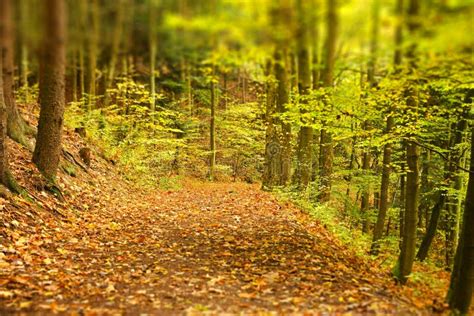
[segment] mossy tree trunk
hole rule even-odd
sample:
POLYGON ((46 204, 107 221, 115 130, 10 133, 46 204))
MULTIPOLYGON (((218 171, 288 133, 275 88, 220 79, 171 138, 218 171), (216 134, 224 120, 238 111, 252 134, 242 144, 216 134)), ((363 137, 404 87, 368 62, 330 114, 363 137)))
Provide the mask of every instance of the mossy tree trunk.
POLYGON ((44 27, 40 62, 39 101, 41 107, 40 112, 37 137, 33 157, 34 162, 47 180, 54 181, 60 161, 61 151, 61 137, 65 104, 65 75, 66 53, 65 49, 66 33, 66 5, 65 0, 44 0, 42 3, 44 27))

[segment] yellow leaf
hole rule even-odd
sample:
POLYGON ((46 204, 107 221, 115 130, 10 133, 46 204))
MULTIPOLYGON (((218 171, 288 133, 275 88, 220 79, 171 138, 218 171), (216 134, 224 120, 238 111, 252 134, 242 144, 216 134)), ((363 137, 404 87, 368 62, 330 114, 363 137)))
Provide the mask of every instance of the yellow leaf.
POLYGON ((64 249, 60 248, 57 248, 57 250, 60 254, 64 255, 68 254, 68 251, 64 249))
POLYGON ((19 307, 20 309, 24 309, 29 308, 32 304, 32 302, 30 301, 23 301, 25 302, 20 302, 19 307))
POLYGON ((0 291, 0 298, 12 298, 14 295, 14 293, 10 291, 2 291, 4 290, 0 291))
POLYGON ((44 264, 48 265, 52 263, 53 261, 49 258, 45 258, 43 261, 44 264))

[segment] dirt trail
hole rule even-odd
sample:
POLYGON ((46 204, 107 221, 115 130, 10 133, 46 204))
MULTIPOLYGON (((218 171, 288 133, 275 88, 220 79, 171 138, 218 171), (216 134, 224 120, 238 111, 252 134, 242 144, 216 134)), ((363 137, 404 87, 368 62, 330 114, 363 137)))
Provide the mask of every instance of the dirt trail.
POLYGON ((396 290, 389 276, 382 274, 342 245, 324 229, 294 207, 279 203, 270 194, 259 191, 257 186, 238 184, 188 184, 182 189, 170 192, 146 192, 125 186, 119 187, 118 180, 103 178, 94 187, 95 204, 77 216, 52 225, 43 225, 41 230, 16 245, 24 252, 11 253, 21 262, 14 266, 7 278, 4 274, 0 284, 6 293, 0 301, 3 311, 23 310, 28 311, 84 312, 91 315, 121 313, 175 314, 201 312, 221 313, 256 312, 270 311, 281 313, 299 312, 429 314, 429 311, 421 311, 396 290), (106 185, 116 181, 114 186, 106 185))

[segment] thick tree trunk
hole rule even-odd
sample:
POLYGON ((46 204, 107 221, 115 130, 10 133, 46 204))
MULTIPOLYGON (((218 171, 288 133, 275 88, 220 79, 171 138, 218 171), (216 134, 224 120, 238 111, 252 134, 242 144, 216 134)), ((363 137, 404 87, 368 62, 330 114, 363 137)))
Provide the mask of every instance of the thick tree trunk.
POLYGON ((471 138, 471 152, 470 171, 466 197, 462 229, 460 236, 460 241, 457 248, 455 263, 452 275, 448 296, 448 301, 450 308, 463 314, 467 314, 471 303, 474 291, 474 128, 473 126, 471 138))
POLYGON ((32 135, 34 132, 32 128, 28 126, 20 114, 16 104, 13 90, 14 86, 14 36, 13 23, 12 0, 0 0, 0 41, 1 49, 3 52, 3 87, 4 99, 6 107, 7 117, 7 132, 9 137, 28 148, 33 149, 27 138, 27 135, 32 135))
POLYGON ((42 43, 42 48, 40 64, 39 99, 41 108, 40 112, 36 144, 33 156, 33 160, 37 167, 48 180, 54 181, 60 161, 61 151, 61 136, 65 103, 65 72, 66 54, 65 50, 66 32, 66 4, 64 0, 44 0, 42 4, 43 8, 43 17, 45 26, 42 43))

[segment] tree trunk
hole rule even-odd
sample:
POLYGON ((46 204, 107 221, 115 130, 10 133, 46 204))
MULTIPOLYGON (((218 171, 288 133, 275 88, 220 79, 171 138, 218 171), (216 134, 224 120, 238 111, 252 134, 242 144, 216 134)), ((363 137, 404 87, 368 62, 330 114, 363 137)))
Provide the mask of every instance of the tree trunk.
MULTIPOLYGON (((416 258, 421 261, 425 260, 427 256, 438 226, 441 212, 444 207, 448 193, 447 187, 451 186, 453 179, 456 181, 457 176, 455 175, 457 167, 461 157, 458 146, 462 142, 463 134, 467 127, 467 122, 465 118, 459 118, 458 122, 453 129, 455 129, 446 145, 449 150, 449 159, 445 164, 444 171, 444 179, 443 183, 445 186, 439 193, 435 206, 433 207, 426 234, 423 239, 417 254, 416 258)), ((450 223, 448 217, 447 226, 447 237, 456 232, 456 223, 450 223), (448 230, 450 225, 452 225, 453 231, 448 230)), ((454 250, 451 255, 447 254, 447 267, 451 267, 454 254, 454 250)), ((457 241, 456 239, 448 248, 454 249, 457 241)), ((447 241, 449 244, 450 240, 448 237, 447 241)), ((450 250, 446 249, 447 253, 450 250)))
MULTIPOLYGON (((325 52, 324 69, 321 76, 323 86, 328 88, 333 86, 333 81, 336 51, 336 41, 338 24, 337 7, 336 1, 332 0, 327 0, 327 15, 326 19, 327 29, 326 27, 327 33, 325 47, 326 48, 325 52)), ((321 154, 320 173, 320 188, 319 201, 324 202, 329 201, 331 193, 332 181, 331 181, 333 165, 333 152, 332 135, 323 122, 323 127, 321 131, 321 147, 320 156, 321 154)), ((325 106, 333 106, 328 104, 325 106)))
MULTIPOLYGON (((284 114, 287 110, 286 107, 289 101, 289 85, 288 74, 285 65, 286 55, 284 49, 278 49, 275 55, 275 78, 277 82, 277 110, 280 114, 284 114)), ((286 185, 291 177, 291 124, 280 120, 282 133, 281 138, 281 170, 280 185, 286 185)))
MULTIPOLYGON (((110 103, 110 94, 108 91, 111 87, 115 78, 116 68, 120 47, 123 30, 124 11, 125 11, 124 4, 124 0, 118 0, 117 3, 117 10, 115 19, 115 23, 113 31, 111 53, 108 70, 105 86, 105 98, 104 102, 107 107, 110 103)), ((150 16, 152 13, 154 9, 150 8, 150 16)), ((153 71, 150 76, 153 78, 153 71)))
POLYGON ((416 257, 418 260, 423 261, 425 260, 428 254, 429 249, 436 232, 441 212, 445 204, 447 191, 442 189, 438 194, 438 198, 436 203, 432 210, 431 215, 429 222, 427 231, 423 239, 417 254, 416 257))
MULTIPOLYGON (((296 39, 298 52, 298 87, 300 99, 300 111, 302 115, 309 112, 307 96, 309 95, 311 87, 311 70, 309 48, 309 22, 307 10, 308 9, 303 0, 298 0, 297 3, 298 22, 296 39)), ((312 142, 313 134, 312 121, 302 119, 299 138, 298 149, 298 156, 296 174, 296 182, 301 189, 306 189, 311 179, 312 153, 312 142)))
POLYGON ((96 79, 97 57, 98 52, 99 30, 99 9, 98 0, 92 0, 90 7, 91 23, 91 29, 89 32, 89 61, 88 65, 89 85, 88 111, 93 110, 96 94, 96 79))
MULTIPOLYGON (((415 142, 408 140, 406 148, 406 160, 408 168, 406 183, 405 208, 404 225, 404 234, 402 240, 402 246, 395 273, 395 277, 403 284, 407 282, 408 278, 411 273, 416 251, 416 233, 418 217, 419 185, 419 161, 420 151, 418 146, 415 142)), ((412 37, 415 38, 415 34, 419 27, 419 18, 420 0, 410 0, 408 11, 408 21, 407 26, 412 37)), ((417 81, 412 80, 408 83, 407 94, 407 105, 408 109, 415 118, 418 110, 417 81)), ((412 43, 407 52, 407 58, 409 62, 409 68, 411 75, 416 67, 416 43, 412 43)), ((415 135, 408 135, 408 137, 415 137, 415 135)), ((417 124, 414 120, 413 124, 417 124)))
POLYGON ((214 172, 216 161, 216 129, 215 125, 216 105, 216 97, 214 71, 214 65, 213 70, 211 78, 210 88, 211 96, 211 102, 210 106, 211 110, 210 125, 210 146, 209 169, 209 178, 212 182, 214 179, 214 172))
POLYGON ((150 5, 149 10, 149 37, 150 59, 150 109, 153 113, 155 110, 156 88, 155 86, 156 80, 155 76, 156 66, 155 67, 156 59, 157 46, 155 26, 156 21, 156 9, 154 8, 154 4, 151 0, 149 4, 150 5))
MULTIPOLYGON (((362 191, 361 203, 362 225, 362 233, 368 233, 369 229, 369 213, 368 215, 369 207, 370 184, 365 182, 362 191)), ((362 169, 365 175, 367 175, 370 169, 370 159, 369 150, 370 149, 366 148, 363 155, 363 159, 362 169)))
MULTIPOLYGON (((7 183, 6 178, 8 170, 8 159, 6 143, 7 131, 7 116, 6 105, 4 100, 3 77, 3 55, 0 51, 0 183, 4 185, 7 183)), ((5 0, 0 0, 1 1, 5 0)))
POLYGON ((7 118, 7 132, 9 137, 28 148, 33 149, 27 138, 27 135, 31 135, 35 132, 27 124, 21 116, 16 104, 14 94, 14 33, 12 5, 12 0, 0 0, 0 41, 1 49, 3 52, 3 87, 4 101, 6 106, 7 118))
MULTIPOLYGON (((371 247, 371 253, 375 256, 378 252, 379 245, 378 242, 382 238, 385 219, 388 209, 388 203, 391 171, 392 151, 392 144, 388 141, 384 146, 382 168, 382 175, 380 193, 379 210, 376 223, 374 229, 373 239, 371 247)), ((385 134, 389 135, 394 126, 394 120, 392 112, 392 109, 389 109, 387 118, 385 134)), ((398 22, 395 32, 395 46, 397 47, 401 45, 402 39, 401 33, 402 24, 398 22)), ((398 0, 397 9, 397 15, 400 19, 403 12, 403 0, 398 0)), ((374 22, 372 34, 376 36, 378 35, 377 31, 378 29, 374 22)), ((401 59, 395 58, 394 62, 396 67, 401 63, 401 59)), ((379 16, 378 7, 376 7, 374 13, 378 18, 379 16)), ((374 5, 380 5, 379 1, 375 0, 374 5)), ((376 41, 374 41, 373 48, 377 47, 376 41)), ((374 77, 374 74, 370 74, 369 70, 369 77, 374 77)), ((374 66, 375 68, 375 61, 374 66)))
POLYGON ((280 178, 280 144, 275 116, 276 110, 275 83, 272 71, 273 67, 273 62, 269 60, 266 67, 267 80, 266 85, 266 107, 265 120, 266 124, 265 139, 265 157, 264 170, 262 182, 263 189, 271 189, 276 185, 277 185, 280 178))
POLYGON ((20 10, 21 44, 21 85, 24 90, 25 96, 25 102, 28 103, 30 102, 29 92, 28 90, 29 86, 28 82, 29 68, 29 63, 28 59, 29 57, 27 35, 30 29, 28 28, 30 19, 29 14, 29 5, 26 0, 20 0, 20 10))
POLYGON ((41 107, 38 126, 38 131, 35 148, 33 156, 33 160, 37 167, 48 180, 54 181, 60 161, 61 151, 61 136, 65 103, 65 72, 66 54, 65 50, 66 32, 66 4, 64 0, 44 0, 42 4, 44 9, 43 16, 45 26, 42 43, 42 48, 40 64, 39 101, 41 107))
POLYGON ((451 281, 447 299, 451 309, 464 314, 468 313, 474 291, 474 125, 471 129, 471 152, 470 171, 465 204, 462 228, 460 236, 460 241, 457 248, 455 263, 451 277, 451 281))

